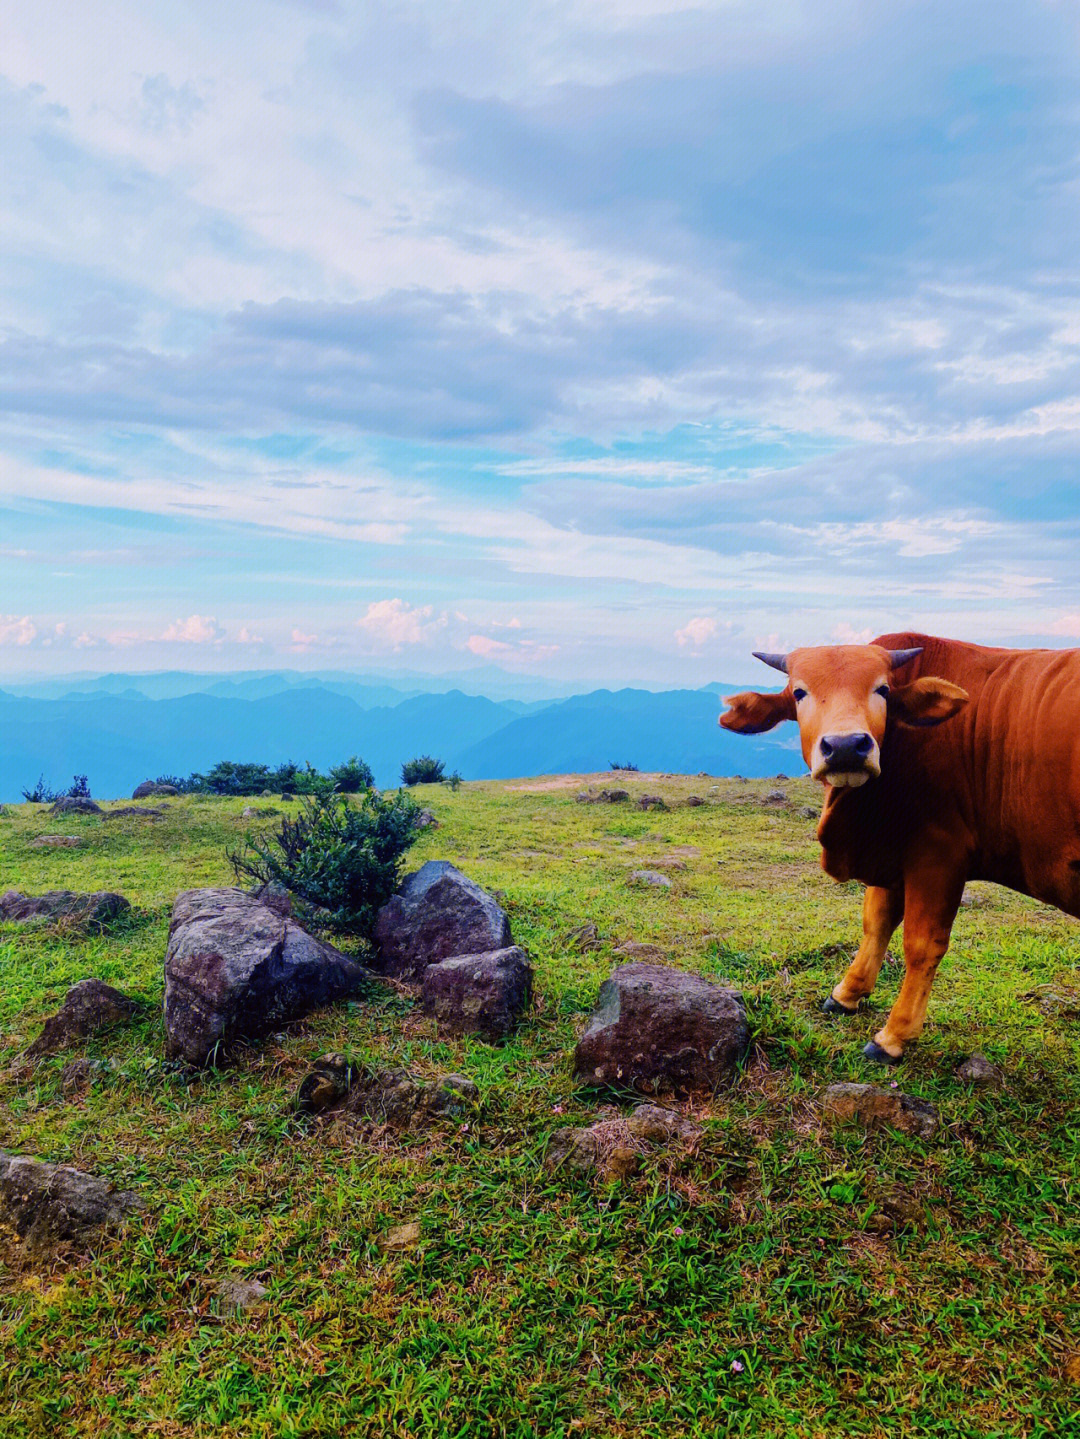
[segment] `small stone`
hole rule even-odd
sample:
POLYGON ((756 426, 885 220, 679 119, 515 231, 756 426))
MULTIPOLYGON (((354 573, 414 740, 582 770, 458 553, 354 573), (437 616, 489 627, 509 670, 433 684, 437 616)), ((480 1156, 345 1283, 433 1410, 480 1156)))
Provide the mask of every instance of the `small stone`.
POLYGON ((869 1129, 891 1128, 928 1140, 939 1127, 940 1117, 937 1109, 928 1102, 900 1091, 885 1090, 873 1085, 856 1083, 841 1083, 828 1086, 823 1099, 823 1112, 834 1120, 854 1119, 869 1129))
POLYGON ((657 963, 663 963, 668 959, 667 951, 656 945, 631 941, 626 941, 614 950, 614 954, 628 958, 657 963))
POLYGON ((348 1093, 351 1075, 350 1066, 345 1056, 338 1053, 330 1053, 320 1057, 298 1087, 296 1098, 296 1108, 302 1113, 317 1114, 339 1103, 348 1093))
POLYGON ((582 924, 569 931, 563 942, 565 947, 576 953, 584 953, 598 950, 601 946, 598 928, 595 922, 590 921, 582 924))
POLYGON ((241 1313, 258 1306, 265 1298, 269 1291, 267 1287, 257 1280, 227 1278, 218 1283, 218 1294, 224 1307, 234 1313, 241 1313))
POLYGON ((689 795, 686 800, 685 803, 687 807, 700 807, 705 805, 706 803, 705 799, 696 795, 689 795))
POLYGON ((678 1141, 688 1145, 697 1141, 701 1135, 700 1127, 673 1111, 652 1104, 644 1103, 636 1106, 627 1120, 628 1127, 633 1135, 655 1144, 665 1145, 678 1141))
POLYGON ((642 869, 631 872, 630 877, 630 883, 657 888, 671 888, 671 880, 666 876, 655 871, 642 869))
POLYGON ((454 1074, 443 1076, 433 1082, 420 1081, 404 1070, 373 1071, 358 1067, 354 1074, 345 1108, 350 1114, 378 1123, 386 1123, 401 1127, 426 1124, 435 1119, 461 1117, 475 1113, 480 1101, 479 1089, 468 1077, 454 1074))
POLYGON ((807 819, 820 819, 820 810, 812 806, 801 806, 798 812, 801 817, 807 819))
POLYGON ((1000 1087, 1004 1081, 1004 1074, 1001 1068, 993 1063, 983 1053, 975 1052, 964 1060, 955 1071, 956 1078, 963 1082, 985 1087, 1000 1087))
POLYGON ((254 806, 245 806, 241 814, 241 818, 254 818, 260 813, 254 806))
POLYGON ((552 1135, 545 1155, 544 1166, 551 1171, 565 1169, 583 1174, 597 1168, 598 1146, 596 1137, 591 1128, 565 1127, 552 1135))
POLYGON ((412 1221, 396 1227, 377 1237, 375 1242, 380 1251, 384 1253, 400 1252, 415 1247, 421 1238, 421 1225, 419 1221, 412 1221))
POLYGON ((667 806, 662 796, 648 794, 644 794, 639 797, 637 804, 637 808, 642 811, 655 810, 666 810, 667 806))
POLYGON ((981 892, 973 889, 969 886, 965 886, 960 901, 961 906, 968 908, 986 908, 990 902, 988 896, 981 892))
POLYGON ((418 811, 414 820, 413 827, 418 830, 435 829, 439 828, 439 822, 433 812, 430 809, 424 808, 418 811))
POLYGON ((778 806, 785 805, 789 802, 785 791, 774 789, 769 791, 763 796, 761 801, 763 805, 778 806))
POLYGON ((137 1002, 96 978, 87 978, 70 987, 60 1010, 46 1020, 41 1035, 26 1049, 27 1058, 37 1058, 69 1045, 74 1041, 129 1020, 139 1010, 137 1002))
POLYGON ((42 835, 31 841, 29 847, 33 849, 52 848, 72 848, 81 846, 83 841, 79 836, 56 835, 42 835))

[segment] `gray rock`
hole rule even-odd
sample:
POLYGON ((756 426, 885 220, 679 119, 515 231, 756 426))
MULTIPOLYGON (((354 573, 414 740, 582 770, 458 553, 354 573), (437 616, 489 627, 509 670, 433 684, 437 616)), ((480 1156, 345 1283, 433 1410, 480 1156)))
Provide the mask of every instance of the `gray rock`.
POLYGON ((49 814, 56 815, 73 813, 82 814, 95 814, 99 815, 104 812, 99 805, 89 797, 81 796, 62 796, 50 807, 49 814))
POLYGON ((689 1148, 701 1137, 701 1128, 672 1111, 649 1104, 637 1105, 629 1116, 614 1115, 600 1118, 589 1127, 565 1127, 552 1134, 544 1158, 544 1167, 551 1171, 563 1171, 583 1175, 597 1174, 608 1181, 629 1177, 638 1171, 641 1158, 677 1143, 689 1148))
POLYGON ((422 1002, 425 1013, 434 1016, 443 1028, 454 1034, 474 1033, 490 1039, 500 1039, 512 1032, 532 999, 532 969, 524 952, 517 945, 485 953, 456 956, 428 966, 423 975, 422 1002))
POLYGON ((955 1071, 955 1077, 962 1082, 985 1087, 1000 1087, 1004 1082, 1004 1073, 1000 1067, 996 1065, 981 1053, 975 1052, 962 1061, 955 1071))
POLYGON ((703 806, 707 803, 703 797, 696 795, 689 795, 685 801, 686 807, 699 807, 703 806))
POLYGON ((8 1225, 32 1248, 43 1248, 62 1242, 86 1241, 102 1228, 118 1226, 146 1207, 133 1193, 115 1190, 107 1183, 78 1169, 0 1152, 0 1221, 8 1225))
POLYGON ((589 791, 579 792, 576 796, 576 802, 589 804, 620 803, 629 800, 629 792, 622 789, 601 789, 596 795, 589 791))
POLYGON ((898 1090, 886 1090, 870 1084, 840 1083, 829 1086, 823 1097, 823 1112, 832 1120, 854 1119, 868 1129, 893 1128, 903 1133, 926 1139, 930 1138, 938 1128, 940 1117, 935 1107, 928 1102, 898 1090))
POLYGON ((297 922, 237 887, 182 891, 174 905, 165 962, 165 1018, 167 1054, 197 1065, 207 1062, 220 1042, 258 1036, 280 1024, 356 991, 369 972, 347 956, 307 933, 297 922))
POLYGON ((674 1111, 644 1102, 636 1106, 626 1121, 631 1134, 654 1144, 667 1145, 677 1141, 687 1145, 697 1142, 702 1132, 700 1127, 674 1111))
POLYGON ((77 983, 69 989, 60 1011, 46 1019, 41 1035, 27 1048, 26 1055, 33 1058, 52 1053, 94 1033, 128 1021, 139 1009, 139 1003, 96 978, 88 978, 77 983))
POLYGON ((456 955, 481 953, 508 948, 513 942, 508 916, 494 898, 447 861, 429 861, 405 880, 400 889, 378 913, 374 932, 378 955, 377 965, 381 972, 406 981, 420 982, 428 965, 456 955))
POLYGON ((658 965, 636 962, 619 967, 601 987, 597 1007, 575 1050, 574 1075, 582 1083, 631 1089, 648 1094, 670 1091, 712 1090, 743 1056, 749 1043, 749 1029, 742 995, 694 974, 658 965))
POLYGON ((252 896, 268 907, 284 917, 292 916, 292 901, 288 890, 281 884, 275 881, 269 881, 251 890, 252 896))
POLYGON ((160 784, 151 780, 146 780, 138 785, 132 793, 131 799, 137 800, 149 797, 162 796, 175 796, 179 794, 179 790, 175 786, 168 784, 160 784))
POLYGON ((413 827, 418 830, 434 829, 439 827, 439 823, 433 812, 430 809, 424 808, 418 811, 415 818, 413 827))
POLYGON ((345 1106, 350 1114, 379 1123, 389 1123, 397 1126, 422 1125, 436 1119, 461 1117, 474 1114, 481 1098, 477 1086, 463 1075, 446 1075, 428 1084, 401 1070, 375 1071, 361 1071, 354 1080, 345 1106))
POLYGON ((801 818, 819 820, 821 813, 821 809, 808 805, 800 807, 798 812, 801 818))
POLYGON ((220 1280, 217 1287, 219 1297, 226 1312, 238 1314, 258 1306, 265 1298, 269 1292, 268 1288, 258 1280, 234 1278, 220 1280))
POLYGON ((642 811, 653 810, 666 810, 667 806, 662 796, 648 794, 644 794, 639 797, 637 804, 637 808, 642 811))
POLYGON ((42 919, 49 921, 65 920, 91 930, 99 931, 130 911, 129 902, 121 894, 105 891, 83 894, 65 890, 50 891, 38 896, 31 896, 10 889, 0 897, 0 921, 21 922, 42 919))
POLYGON ((65 835, 41 835, 30 842, 30 849, 42 849, 73 848, 81 846, 83 841, 80 837, 65 835))
POLYGON ((122 805, 103 812, 103 819, 109 820, 121 817, 158 817, 168 812, 168 806, 164 805, 156 806, 148 806, 122 805))
POLYGON ((668 877, 653 870, 642 869, 631 872, 630 877, 630 882, 636 884, 652 887, 663 888, 671 888, 671 881, 668 877))
POLYGON ((777 807, 788 804, 788 797, 783 790, 773 789, 765 794, 762 798, 762 804, 777 807))

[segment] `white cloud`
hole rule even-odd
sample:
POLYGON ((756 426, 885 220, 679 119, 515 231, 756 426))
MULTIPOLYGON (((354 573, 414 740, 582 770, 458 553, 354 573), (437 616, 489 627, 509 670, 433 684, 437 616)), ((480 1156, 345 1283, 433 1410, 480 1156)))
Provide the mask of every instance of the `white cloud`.
POLYGON ((675 630, 674 636, 679 648, 693 647, 698 650, 717 634, 717 622, 711 618, 702 616, 690 619, 682 628, 675 630))
POLYGON ((175 621, 167 627, 160 637, 163 641, 197 645, 220 644, 225 638, 225 631, 214 618, 193 614, 185 619, 175 621))
POLYGON ((20 647, 31 645, 37 637, 38 631, 30 616, 0 615, 0 645, 10 645, 20 647))
POLYGON ((399 652, 406 647, 430 644, 438 633, 445 631, 448 625, 448 615, 444 612, 437 615, 432 605, 414 607, 399 597, 370 603, 364 615, 354 622, 373 648, 399 652))

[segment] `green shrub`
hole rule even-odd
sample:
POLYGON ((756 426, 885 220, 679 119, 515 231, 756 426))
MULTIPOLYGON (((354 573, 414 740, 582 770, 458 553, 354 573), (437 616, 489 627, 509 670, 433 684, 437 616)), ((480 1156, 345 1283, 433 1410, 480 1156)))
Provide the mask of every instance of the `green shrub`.
POLYGON ((22 790, 23 798, 29 802, 41 804, 52 804, 61 797, 61 793, 46 785, 42 774, 36 784, 31 788, 22 790))
POLYGON ((329 777, 338 792, 351 794, 374 788, 375 781, 373 771, 362 759, 355 755, 343 763, 330 768, 329 777))
POLYGON ((407 786, 411 786, 422 783, 440 783, 443 778, 444 762, 424 754, 403 764, 401 773, 402 783, 407 786))
POLYGON ((192 778, 204 792, 216 795, 231 796, 249 796, 259 794, 263 789, 268 788, 271 775, 267 765, 223 761, 216 764, 206 775, 194 774, 192 778))
POLYGON ((459 771, 455 770, 450 775, 446 777, 445 782, 452 791, 456 792, 464 780, 459 771))
POLYGON ((288 889, 300 909, 322 926, 370 940, 377 911, 397 888, 403 857, 419 833, 416 828, 417 804, 405 794, 384 797, 369 788, 355 802, 337 794, 320 794, 306 801, 304 810, 295 820, 284 818, 278 830, 267 838, 248 836, 242 851, 229 854, 236 876, 261 883, 276 882, 288 889))

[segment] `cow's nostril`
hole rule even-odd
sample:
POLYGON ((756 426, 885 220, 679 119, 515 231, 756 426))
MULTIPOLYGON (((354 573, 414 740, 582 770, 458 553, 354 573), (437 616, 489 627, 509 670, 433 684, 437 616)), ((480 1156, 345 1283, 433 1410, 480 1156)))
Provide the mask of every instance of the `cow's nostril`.
POLYGON ((854 747, 857 753, 863 756, 867 755, 871 752, 873 745, 872 737, 868 733, 864 733, 856 738, 854 747))
POLYGON ((820 747, 823 757, 827 758, 832 754, 833 746, 827 737, 822 737, 820 741, 820 747))

